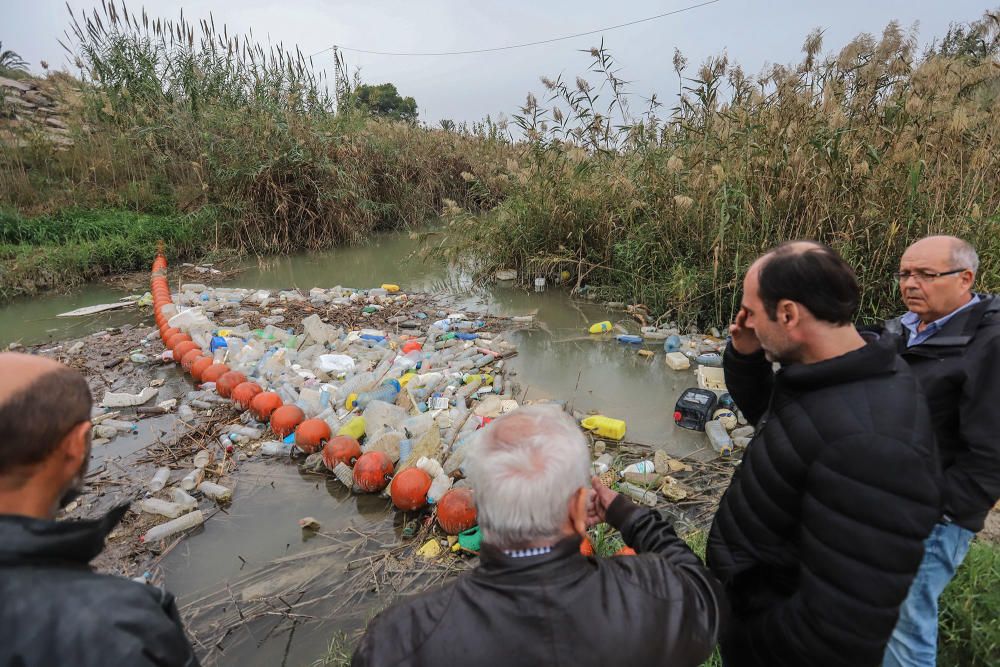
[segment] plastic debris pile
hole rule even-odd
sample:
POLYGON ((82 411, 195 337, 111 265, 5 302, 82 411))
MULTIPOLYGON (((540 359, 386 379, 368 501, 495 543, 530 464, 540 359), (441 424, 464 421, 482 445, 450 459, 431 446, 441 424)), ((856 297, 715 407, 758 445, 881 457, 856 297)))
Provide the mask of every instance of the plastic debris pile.
MULTIPOLYGON (((326 470, 357 493, 384 493, 400 510, 413 511, 432 505, 439 525, 447 534, 456 535, 475 528, 475 505, 463 474, 464 458, 474 434, 493 418, 517 407, 517 402, 505 393, 504 364, 517 351, 504 335, 487 332, 484 321, 445 311, 404 313, 387 319, 388 327, 349 330, 329 323, 315 313, 301 320, 301 332, 282 328, 281 307, 258 319, 263 327, 253 328, 245 321, 270 304, 305 302, 372 313, 406 303, 409 297, 393 284, 370 290, 313 288, 308 294, 182 285, 175 299, 167 284, 165 259, 159 255, 153 265, 151 284, 156 322, 165 347, 161 359, 177 363, 201 386, 187 394, 178 409, 179 419, 193 423, 201 412, 231 403, 241 411, 241 423, 224 426, 217 437, 225 453, 303 458, 307 469, 326 470)), ((177 517, 146 535, 147 541, 197 524, 183 515, 183 503, 172 500, 164 515, 177 517)), ((229 499, 228 489, 204 480, 195 469, 181 482, 183 492, 194 490, 220 501, 229 499)), ((160 498, 150 507, 164 509, 160 498)))
MULTIPOLYGON (((718 329, 712 327, 707 334, 700 334, 694 326, 683 335, 673 321, 664 327, 643 326, 638 334, 616 333, 616 327, 609 320, 591 324, 587 332, 595 337, 612 338, 621 344, 636 347, 639 354, 652 359, 656 353, 642 346, 652 343, 659 345, 661 340, 666 365, 674 371, 688 371, 693 363, 697 365, 695 371, 698 387, 686 389, 677 400, 673 416, 677 426, 706 433, 710 447, 719 455, 725 457, 731 456, 736 448, 745 448, 752 438, 754 431, 727 392, 722 364, 722 355, 726 344, 718 329)), ((582 427, 593 432, 596 436, 613 440, 623 440, 627 424, 623 421, 599 415, 581 418, 582 427)))

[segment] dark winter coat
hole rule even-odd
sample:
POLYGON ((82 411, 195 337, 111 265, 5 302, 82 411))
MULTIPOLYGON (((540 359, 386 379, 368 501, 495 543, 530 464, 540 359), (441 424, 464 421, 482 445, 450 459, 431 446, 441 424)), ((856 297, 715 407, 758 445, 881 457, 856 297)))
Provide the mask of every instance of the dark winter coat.
POLYGON ((637 507, 622 495, 609 507, 608 522, 619 527, 625 540, 640 555, 598 559, 581 556, 579 537, 561 540, 549 554, 515 559, 488 545, 483 546, 480 566, 439 589, 402 602, 385 611, 371 623, 352 660, 353 667, 373 667, 465 665, 479 667, 525 667, 559 665, 608 667, 612 665, 695 667, 709 656, 716 644, 721 616, 721 586, 658 513, 637 507))
POLYGON ((198 663, 181 625, 173 597, 162 589, 118 577, 93 573, 87 564, 102 551, 105 538, 123 516, 127 506, 122 506, 97 521, 46 521, 20 516, 0 515, 0 667, 53 667, 67 665, 78 667, 196 667, 198 663))
POLYGON ((940 477, 926 405, 913 374, 896 354, 891 341, 881 341, 821 363, 791 365, 775 373, 762 353, 742 357, 729 346, 723 358, 727 385, 735 401, 757 430, 722 500, 710 534, 707 563, 726 587, 733 610, 732 625, 721 643, 727 666, 810 667, 830 666, 861 667, 880 665, 885 647, 923 555, 923 543, 940 515, 940 477))
POLYGON ((886 323, 886 332, 895 336, 899 353, 908 364, 920 382, 928 402, 944 476, 943 503, 946 518, 975 533, 982 529, 987 514, 1000 497, 1000 297, 980 294, 981 302, 956 314, 936 333, 921 344, 907 348, 908 332, 898 318, 886 323))

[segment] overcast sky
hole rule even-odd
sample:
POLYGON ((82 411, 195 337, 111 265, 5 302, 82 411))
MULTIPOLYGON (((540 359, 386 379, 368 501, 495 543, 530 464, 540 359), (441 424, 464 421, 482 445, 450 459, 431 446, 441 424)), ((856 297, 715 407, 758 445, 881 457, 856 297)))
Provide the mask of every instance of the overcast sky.
MULTIPOLYGON (((508 0, 504 2, 442 0, 148 0, 144 4, 150 14, 176 19, 182 6, 186 17, 198 19, 213 13, 217 26, 227 23, 230 34, 252 30, 259 39, 300 45, 307 55, 336 44, 363 49, 387 51, 446 51, 475 49, 548 39, 631 21, 697 4, 705 0, 633 0, 629 2, 586 2, 579 0, 508 0)), ((950 22, 977 20, 986 9, 996 7, 999 0, 721 0, 715 4, 664 18, 603 33, 604 43, 619 62, 635 93, 646 96, 655 91, 667 103, 678 87, 671 60, 675 46, 694 64, 725 51, 749 73, 757 73, 766 63, 799 61, 804 36, 816 26, 825 29, 824 52, 836 51, 861 31, 878 34, 892 18, 907 28, 917 21, 922 45, 943 34, 950 22)), ((424 57, 396 57, 346 52, 349 67, 360 67, 363 80, 370 83, 394 82, 402 94, 415 96, 421 119, 434 124, 441 118, 470 121, 515 112, 529 91, 542 92, 538 77, 564 74, 571 79, 587 70, 591 58, 578 51, 599 43, 601 34, 548 44, 486 54, 424 57)), ((36 71, 43 58, 53 67, 66 66, 65 56, 57 41, 69 22, 64 0, 0 0, 0 42, 21 54, 36 71)), ((316 66, 332 71, 329 52, 315 57, 316 66)), ((69 0, 74 9, 92 8, 93 3, 69 0)), ((128 2, 131 11, 144 3, 128 2)))

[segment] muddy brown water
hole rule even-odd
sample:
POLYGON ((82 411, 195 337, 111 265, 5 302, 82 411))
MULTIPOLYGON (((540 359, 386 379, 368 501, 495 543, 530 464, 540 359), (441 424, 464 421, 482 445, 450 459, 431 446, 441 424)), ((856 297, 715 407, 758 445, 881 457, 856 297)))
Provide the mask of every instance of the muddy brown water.
MULTIPOLYGON (((249 624, 237 624, 218 647, 202 647, 208 663, 222 665, 308 665, 323 655, 332 636, 339 631, 354 633, 391 597, 391 591, 373 591, 364 602, 345 609, 338 604, 337 586, 349 576, 346 561, 399 542, 403 518, 378 496, 352 496, 332 478, 302 472, 288 462, 250 461, 239 467, 232 506, 187 537, 161 563, 163 584, 176 595, 185 616, 214 602, 217 617, 225 617, 219 597, 232 591, 237 602, 243 590, 267 590, 270 583, 285 588, 301 583, 315 597, 329 596, 310 607, 309 618, 294 623, 276 613, 249 624), (306 536, 296 522, 305 515, 319 519, 324 535, 306 536)), ((647 346, 658 353, 651 361, 637 354, 637 348, 586 335, 588 324, 607 319, 635 328, 623 312, 568 298, 567 292, 551 286, 541 294, 502 284, 476 289, 459 270, 410 259, 414 243, 406 234, 385 235, 370 245, 342 248, 331 252, 251 261, 230 283, 235 286, 270 289, 345 286, 369 288, 391 281, 406 291, 450 294, 457 306, 505 315, 535 315, 537 326, 514 335, 520 353, 509 365, 519 389, 517 399, 562 399, 581 412, 593 411, 627 420, 627 440, 665 449, 674 456, 699 455, 707 443, 703 435, 676 428, 671 418, 674 401, 685 387, 697 385, 691 372, 673 372, 665 366, 659 343, 647 346)), ((115 301, 125 293, 103 285, 90 285, 70 294, 19 300, 0 308, 0 345, 15 341, 31 344, 77 337, 111 326, 152 321, 134 310, 76 319, 55 318, 56 314, 84 306, 115 301)), ((158 432, 172 429, 174 416, 142 420, 137 434, 121 436, 94 453, 96 459, 119 459, 149 446, 158 432)), ((174 367, 157 371, 167 382, 158 400, 182 394, 191 387, 174 367)), ((198 623, 211 623, 212 614, 200 613, 198 623)))

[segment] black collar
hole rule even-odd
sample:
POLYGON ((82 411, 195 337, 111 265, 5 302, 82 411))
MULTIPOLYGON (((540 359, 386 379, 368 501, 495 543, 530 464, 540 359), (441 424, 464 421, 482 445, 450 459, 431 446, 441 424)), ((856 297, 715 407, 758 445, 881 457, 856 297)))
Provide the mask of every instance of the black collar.
POLYGON ((534 580, 540 577, 548 579, 567 577, 577 577, 594 569, 594 561, 580 554, 581 537, 574 535, 565 538, 556 543, 550 552, 536 556, 516 557, 510 556, 496 546, 483 543, 480 554, 480 566, 472 573, 475 578, 489 578, 501 576, 507 581, 526 580, 534 580))
POLYGON ((783 368, 776 375, 776 385, 795 391, 807 391, 893 373, 897 370, 898 359, 893 341, 880 339, 868 343, 863 347, 834 358, 811 364, 794 364, 783 368))
POLYGON ((86 565, 103 550, 106 537, 122 519, 129 506, 124 504, 113 509, 102 517, 90 520, 59 521, 38 519, 16 515, 0 515, 0 565, 30 564, 57 561, 86 565))

